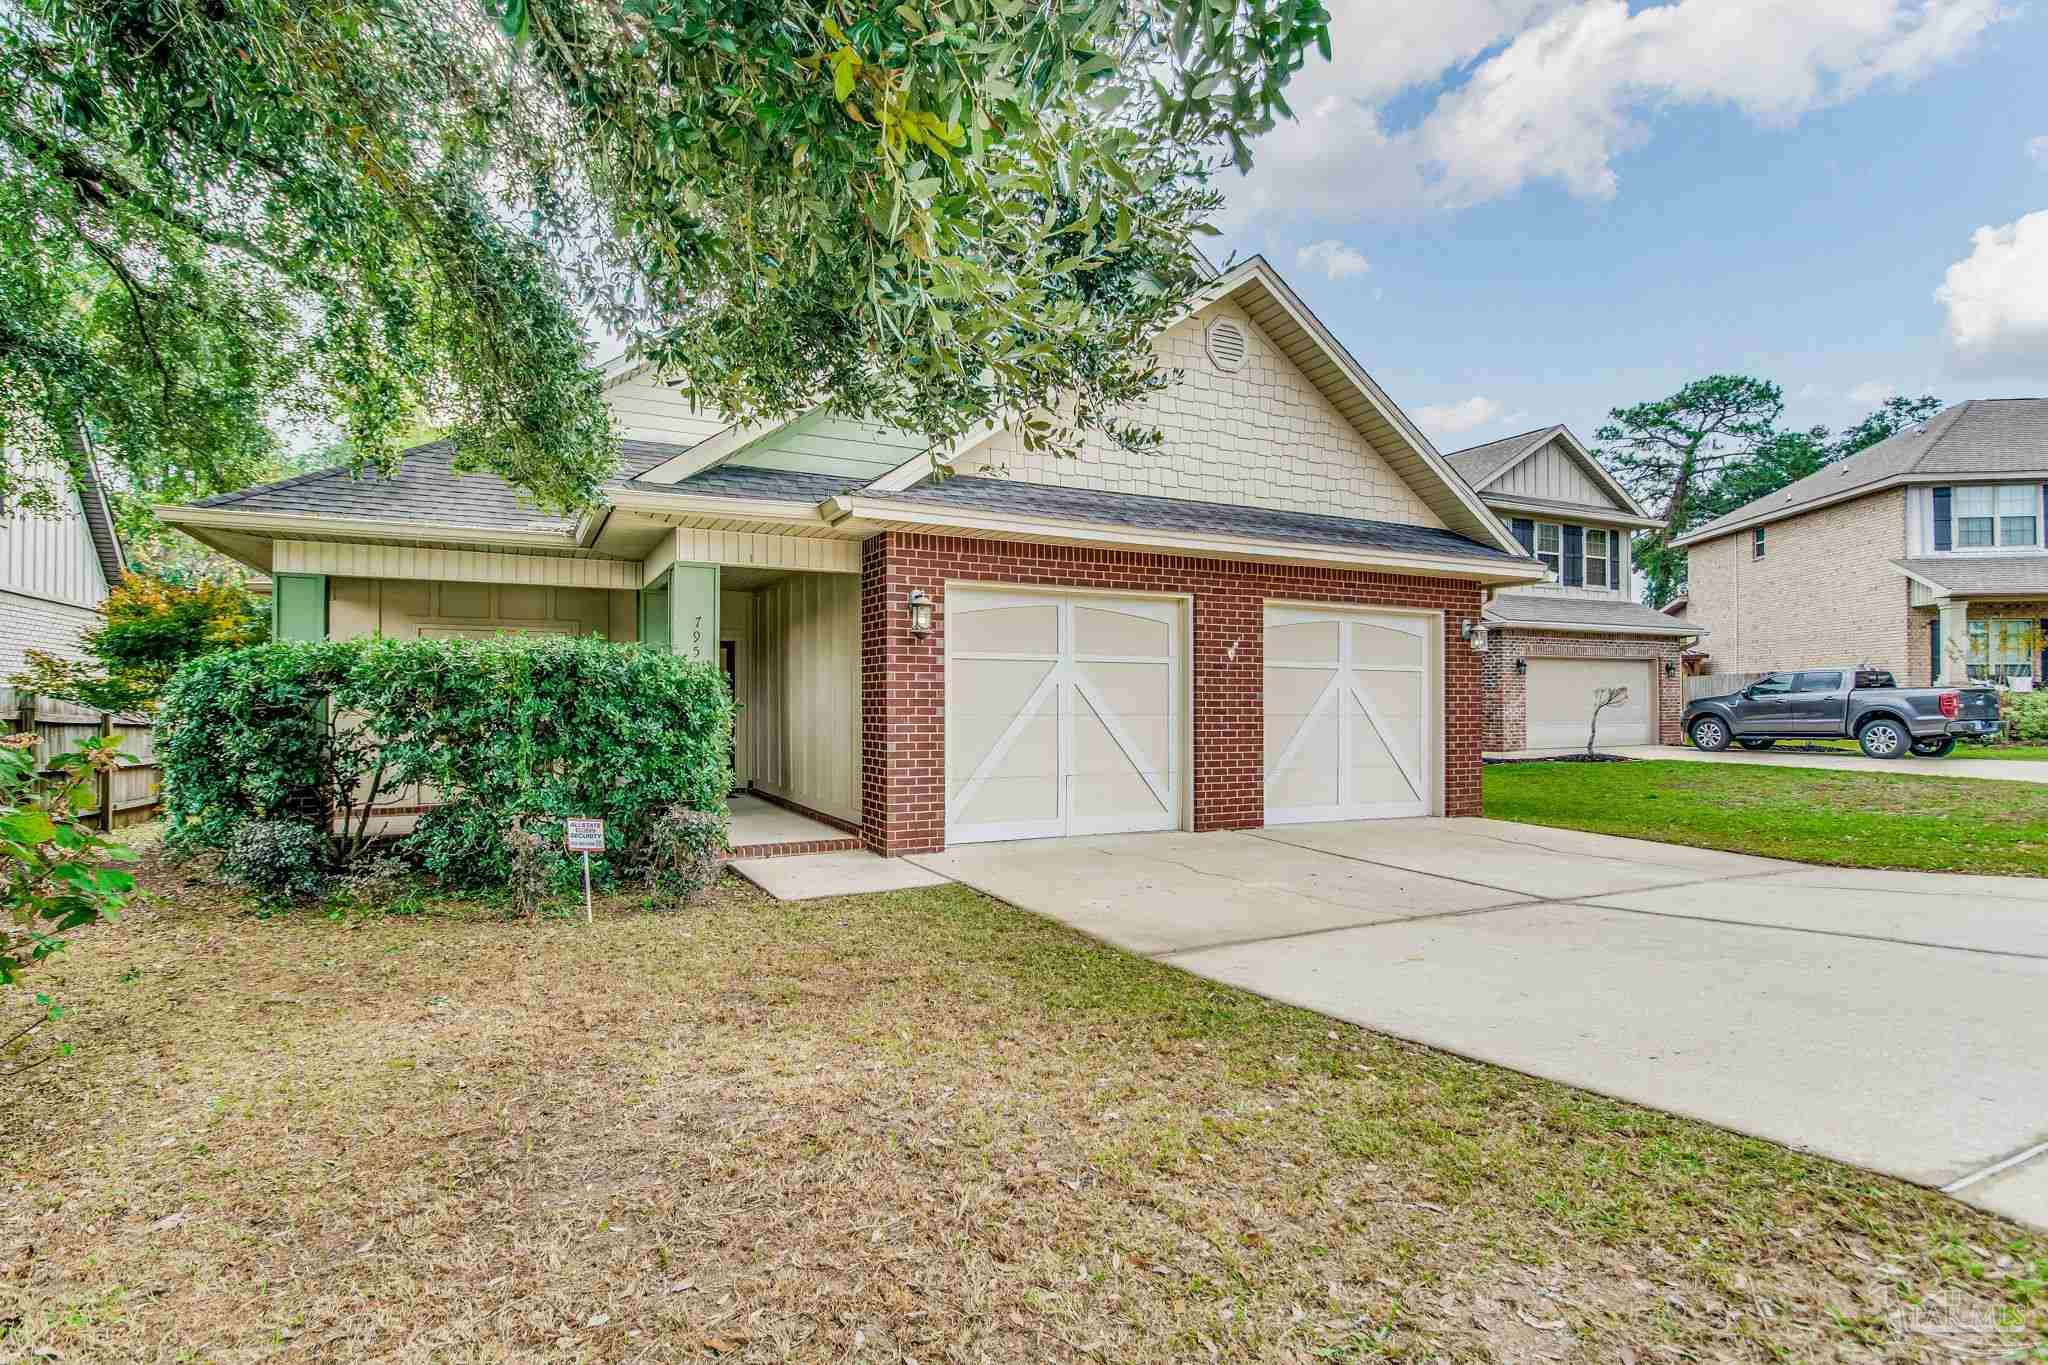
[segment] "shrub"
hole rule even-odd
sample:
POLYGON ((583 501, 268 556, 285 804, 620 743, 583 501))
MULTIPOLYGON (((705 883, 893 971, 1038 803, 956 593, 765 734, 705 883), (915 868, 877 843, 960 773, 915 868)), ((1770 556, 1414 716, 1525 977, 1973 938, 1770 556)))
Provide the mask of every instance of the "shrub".
POLYGON ((154 710, 166 685, 180 667, 194 658, 259 643, 268 636, 267 615, 240 584, 209 581, 183 585, 141 573, 130 573, 114 586, 99 610, 105 621, 84 633, 80 641, 93 662, 60 658, 34 649, 26 651, 26 669, 11 680, 22 690, 73 701, 108 712, 154 710))
POLYGON ((269 900, 307 900, 323 891, 329 876, 330 842, 324 831, 311 822, 280 819, 249 820, 235 829, 221 862, 221 871, 269 900))
POLYGON ((0 744, 0 876, 4 876, 6 919, 0 926, 0 984, 16 985, 28 969, 68 946, 58 935, 116 913, 136 886, 133 875, 105 863, 132 859, 137 855, 91 828, 81 814, 94 808, 93 775, 118 761, 118 749, 112 739, 92 740, 53 760, 54 778, 39 773, 32 735, 20 735, 0 744))
POLYGON ((515 868, 507 834, 520 824, 557 842, 563 816, 603 818, 610 851, 592 863, 600 881, 647 870, 656 856, 653 827, 668 810, 719 811, 729 787, 730 698, 718 669, 656 650, 589 639, 503 637, 489 640, 364 640, 272 644, 198 660, 180 672, 167 691, 158 739, 170 843, 182 850, 227 847, 237 828, 251 820, 292 820, 322 831, 333 865, 350 864, 367 845, 362 832, 377 794, 414 784, 428 786, 439 800, 401 847, 428 869, 460 885, 506 885, 515 868))
POLYGON ((653 823, 649 838, 648 874, 656 889, 679 905, 686 905, 718 879, 722 856, 729 848, 726 813, 674 808, 653 823))
POLYGON ((2048 691, 2022 692, 2007 690, 2000 694, 2001 713, 2006 722, 2007 736, 2025 742, 2048 743, 2048 691))

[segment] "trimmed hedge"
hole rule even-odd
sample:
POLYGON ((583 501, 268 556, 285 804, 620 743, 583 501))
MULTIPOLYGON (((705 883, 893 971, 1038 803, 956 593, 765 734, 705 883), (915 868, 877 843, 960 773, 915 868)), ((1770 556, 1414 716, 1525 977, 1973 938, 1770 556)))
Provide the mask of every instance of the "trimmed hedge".
POLYGON ((203 658, 183 668, 166 690, 158 733, 169 841, 175 850, 229 849, 251 821, 293 821, 321 830, 333 865, 345 864, 366 846, 360 832, 372 787, 386 800, 399 788, 424 783, 439 803, 398 847, 418 864, 458 885, 503 885, 513 871, 506 836, 516 823, 559 844, 562 817, 605 819, 609 849, 592 870, 607 880, 672 856, 660 837, 674 811, 721 812, 730 784, 731 699, 719 669, 652 649, 582 638, 508 636, 485 640, 359 640, 275 643, 203 658))

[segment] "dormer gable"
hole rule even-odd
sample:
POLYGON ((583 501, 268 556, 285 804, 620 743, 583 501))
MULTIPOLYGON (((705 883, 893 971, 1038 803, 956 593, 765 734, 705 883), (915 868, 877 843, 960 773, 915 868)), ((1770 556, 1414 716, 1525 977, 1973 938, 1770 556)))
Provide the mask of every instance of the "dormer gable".
POLYGON ((1491 509, 1503 515, 1551 515, 1644 528, 1659 525, 1564 425, 1559 425, 1523 433, 1452 453, 1445 458, 1491 509))

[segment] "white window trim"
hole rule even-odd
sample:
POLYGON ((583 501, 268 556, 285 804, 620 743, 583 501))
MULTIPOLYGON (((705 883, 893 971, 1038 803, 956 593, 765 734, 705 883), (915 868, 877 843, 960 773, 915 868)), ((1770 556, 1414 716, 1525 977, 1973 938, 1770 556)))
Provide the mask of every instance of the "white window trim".
POLYGON ((1762 560, 1767 557, 1769 547, 1767 534, 1768 526, 1759 526, 1752 529, 1750 548, 1752 561, 1762 560))
POLYGON ((1583 586, 1590 589, 1612 590, 1615 585, 1608 581, 1613 532, 1603 527, 1587 526, 1582 529, 1582 551, 1584 567, 1582 574, 1583 586), (1596 556, 1591 549, 1591 538, 1596 535, 1602 538, 1601 552, 1596 556), (1599 583, 1593 582, 1593 567, 1596 561, 1599 567, 1599 583))
POLYGON ((1533 524, 1534 556, 1549 569, 1552 583, 1562 583, 1563 550, 1564 540, 1562 523, 1538 521, 1533 524), (1556 533, 1556 550, 1549 552, 1542 550, 1543 530, 1547 528, 1556 533))
MULTIPOLYGON (((2042 527, 2048 524, 2048 509, 2043 508, 2043 492, 2040 483, 2008 483, 1953 484, 1949 502, 1949 550, 1936 553, 1966 556, 1990 556, 2048 552, 2042 543, 2042 527), (1990 515, 1992 543, 1988 545, 1963 545, 1961 524, 1965 519, 1961 511, 1962 494, 1978 490, 1992 490, 1992 502, 1990 515), (2034 531, 2032 538, 2007 542, 2003 538, 2006 515, 1999 510, 1998 494, 2005 489, 2023 490, 2030 500, 2034 531)), ((1929 501, 1929 520, 1932 521, 1932 497, 1929 501)))

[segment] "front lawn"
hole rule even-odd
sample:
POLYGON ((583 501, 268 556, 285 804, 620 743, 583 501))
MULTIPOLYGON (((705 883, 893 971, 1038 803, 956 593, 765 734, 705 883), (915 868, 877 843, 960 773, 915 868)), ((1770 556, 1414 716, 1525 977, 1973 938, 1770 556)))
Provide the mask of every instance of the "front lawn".
MULTIPOLYGON (((43 982, 72 1004, 75 1049, 0 1107, 9 1198, 0 1209, 0 1355, 31 1360, 1097 1361, 1902 1360, 1936 1350, 1927 1324, 1978 1325, 1970 1346, 2019 1348, 2048 1331, 2048 1240, 1924 1190, 1707 1127, 1377 1036, 1133 957, 959 887, 783 906, 729 880, 699 907, 667 916, 600 902, 597 918, 518 922, 482 908, 398 902, 412 914, 313 910, 271 918, 171 871, 145 869, 157 901, 87 933, 43 982)), ((1584 769, 1622 779, 1668 764, 1584 769)), ((1550 780, 1539 767, 1503 774, 1516 784, 1550 780)))
MULTIPOLYGON (((2033 744, 2007 744, 1989 745, 1960 742, 1948 757, 1958 759, 1983 760, 2048 761, 2048 746, 2033 744)), ((1778 741, 1770 752, 1788 753, 1817 752, 1861 755, 1861 748, 1854 739, 1786 739, 1778 741)), ((1896 760, 1904 765, 1942 761, 1910 758, 1896 760)), ((1903 771, 1919 771, 1908 765, 1903 771)))
POLYGON ((2048 876, 2048 785, 1933 776, 1721 763, 1652 760, 1623 763, 1520 763, 1488 766, 1484 775, 1485 812, 1489 817, 1840 866, 2048 876))

